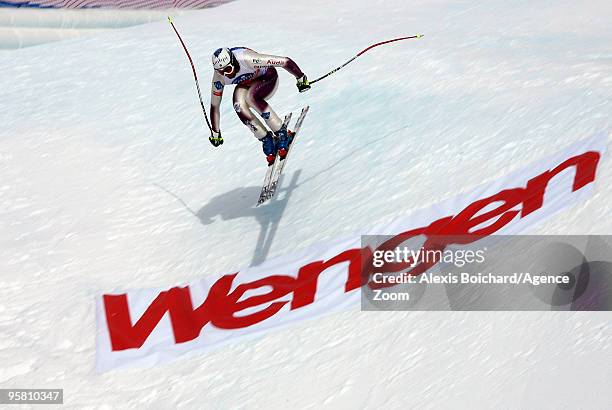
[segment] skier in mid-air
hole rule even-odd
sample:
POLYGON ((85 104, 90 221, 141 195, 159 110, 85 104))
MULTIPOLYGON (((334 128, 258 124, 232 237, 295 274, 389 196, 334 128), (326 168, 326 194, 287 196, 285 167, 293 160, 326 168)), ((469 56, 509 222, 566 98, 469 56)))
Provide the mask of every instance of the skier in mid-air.
POLYGON ((223 94, 224 87, 231 84, 236 86, 233 95, 233 107, 242 122, 252 131, 256 138, 262 142, 263 150, 269 165, 273 164, 278 153, 279 158, 284 159, 291 143, 292 135, 287 130, 282 121, 266 101, 274 94, 278 84, 278 74, 275 67, 282 67, 297 79, 297 87, 300 92, 308 90, 310 86, 306 76, 294 61, 287 57, 261 54, 244 47, 220 48, 213 53, 212 62, 215 71, 212 79, 211 100, 211 116, 212 134, 209 139, 212 145, 216 147, 223 143, 220 128, 220 105, 223 94), (265 121, 270 129, 269 131, 253 113, 251 109, 258 113, 265 121))

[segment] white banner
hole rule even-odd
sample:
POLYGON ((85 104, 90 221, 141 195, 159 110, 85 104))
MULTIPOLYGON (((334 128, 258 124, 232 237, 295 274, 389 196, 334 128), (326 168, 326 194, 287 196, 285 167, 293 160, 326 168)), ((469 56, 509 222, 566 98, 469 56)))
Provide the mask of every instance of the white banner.
POLYGON ((515 234, 563 209, 586 199, 593 191, 599 163, 605 149, 606 135, 602 133, 577 143, 552 156, 455 198, 419 211, 384 226, 379 226, 336 240, 313 245, 299 252, 266 261, 262 265, 231 274, 208 277, 194 283, 169 289, 150 289, 100 295, 96 300, 97 314, 97 368, 100 372, 127 365, 153 365, 193 350, 208 351, 231 341, 253 337, 288 324, 357 306, 360 300, 359 289, 368 278, 361 271, 361 256, 371 254, 372 249, 361 249, 361 235, 393 235, 399 243, 410 236, 515 234))

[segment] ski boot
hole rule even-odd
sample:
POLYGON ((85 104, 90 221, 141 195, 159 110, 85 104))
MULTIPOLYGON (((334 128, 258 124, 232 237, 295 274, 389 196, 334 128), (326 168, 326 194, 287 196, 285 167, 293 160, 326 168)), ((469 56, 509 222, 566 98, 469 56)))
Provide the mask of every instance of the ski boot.
POLYGON ((277 141, 276 146, 278 153, 280 159, 283 160, 286 156, 288 152, 289 147, 292 142, 294 134, 292 131, 287 130, 286 126, 282 126, 276 133, 277 141))
POLYGON ((267 161, 269 166, 273 165, 276 159, 277 149, 272 132, 268 131, 268 133, 261 139, 263 151, 266 156, 267 161))

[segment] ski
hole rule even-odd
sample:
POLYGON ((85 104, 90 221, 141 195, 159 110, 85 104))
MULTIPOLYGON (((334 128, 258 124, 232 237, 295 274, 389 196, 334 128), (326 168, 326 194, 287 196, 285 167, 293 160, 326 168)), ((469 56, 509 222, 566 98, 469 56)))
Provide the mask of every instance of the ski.
MULTIPOLYGON (((273 163, 269 164, 266 173, 257 204, 258 206, 265 202, 268 196, 268 192, 274 171, 276 167, 278 162, 278 156, 273 163)), ((288 126, 292 116, 292 113, 288 113, 284 118, 283 122, 283 126, 288 126)))
POLYGON ((293 140, 288 150, 286 157, 282 160, 281 160, 279 165, 278 176, 281 174, 287 161, 286 161, 293 146, 293 142, 297 136, 298 133, 301 127, 305 117, 309 110, 309 106, 305 106, 302 110, 296 122, 293 132, 294 133, 293 140))
POLYGON ((280 159, 274 163, 280 163, 274 167, 274 170, 266 187, 264 192, 263 188, 261 193, 264 193, 263 201, 261 195, 259 205, 272 198, 275 194, 279 180, 282 175, 283 170, 285 166, 290 153, 294 144, 303 122, 305 117, 309 110, 309 106, 305 106, 302 110, 296 122, 293 132, 293 138, 292 142, 284 159, 280 159))

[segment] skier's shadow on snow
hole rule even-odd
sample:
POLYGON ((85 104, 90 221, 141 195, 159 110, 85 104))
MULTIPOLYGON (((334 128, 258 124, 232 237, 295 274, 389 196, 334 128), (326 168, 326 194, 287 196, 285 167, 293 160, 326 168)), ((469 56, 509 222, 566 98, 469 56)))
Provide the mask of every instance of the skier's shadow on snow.
POLYGON ((195 214, 203 225, 209 225, 219 218, 223 221, 244 218, 254 218, 260 223, 260 231, 251 262, 251 266, 259 265, 267 258, 279 224, 293 191, 298 185, 301 169, 292 174, 290 182, 286 187, 283 183, 284 174, 279 181, 279 187, 275 197, 258 207, 255 206, 261 190, 261 186, 253 186, 237 188, 215 197, 208 203, 198 210, 195 214))

